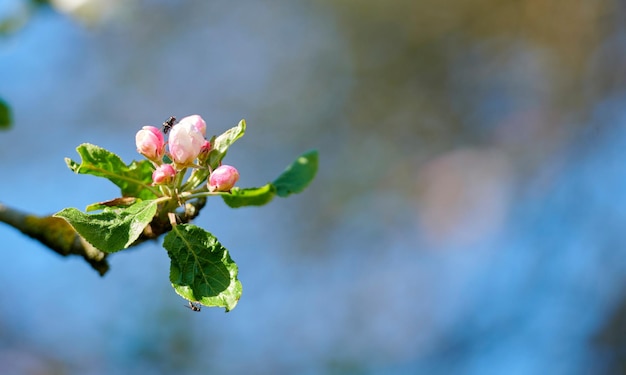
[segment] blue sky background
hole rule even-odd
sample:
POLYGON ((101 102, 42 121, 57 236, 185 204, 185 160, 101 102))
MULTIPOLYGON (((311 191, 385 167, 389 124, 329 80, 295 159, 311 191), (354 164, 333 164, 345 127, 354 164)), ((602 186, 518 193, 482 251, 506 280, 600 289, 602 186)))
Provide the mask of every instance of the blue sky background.
POLYGON ((99 26, 86 27, 71 17, 46 9, 36 12, 24 28, 0 39, 0 96, 11 105, 16 124, 0 135, 1 203, 41 215, 116 197, 119 191, 107 181, 70 173, 62 158, 76 158, 75 147, 84 142, 96 143, 128 160, 137 159, 133 135, 144 125, 158 125, 170 116, 203 115, 209 133, 219 134, 245 117, 249 131, 231 149, 226 160, 241 171, 240 186, 259 186, 276 177, 299 153, 316 147, 320 152, 320 175, 303 194, 277 200, 262 208, 229 209, 219 200, 210 200, 196 223, 216 235, 236 260, 245 292, 233 312, 206 308, 199 314, 190 312, 168 283, 169 259, 159 240, 110 257, 111 270, 102 278, 80 259, 62 258, 5 224, 0 228, 0 369, 21 374, 189 373, 330 374, 570 374, 611 371, 619 366, 620 325, 613 318, 624 300, 625 259, 626 171, 622 156, 626 141, 624 30, 605 19, 611 2, 570 9, 547 23, 543 18, 555 9, 528 0, 521 8, 481 4, 500 17, 501 24, 478 10, 473 18, 464 7, 433 8, 431 2, 393 2, 388 6, 347 1, 300 4, 288 1, 223 3, 136 1, 99 26), (511 28, 505 17, 522 20, 511 28))

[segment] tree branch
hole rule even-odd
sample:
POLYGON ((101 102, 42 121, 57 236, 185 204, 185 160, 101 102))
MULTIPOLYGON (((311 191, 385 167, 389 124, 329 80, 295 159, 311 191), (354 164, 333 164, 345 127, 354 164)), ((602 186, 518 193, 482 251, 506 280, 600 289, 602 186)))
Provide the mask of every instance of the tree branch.
POLYGON ((50 216, 42 216, 30 215, 2 204, 0 202, 0 221, 5 223, 19 230, 23 233, 37 240, 61 256, 76 255, 82 256, 102 277, 110 268, 106 259, 107 254, 102 252, 91 245, 78 235, 74 229, 63 219, 50 216))
MULTIPOLYGON (((106 259, 107 254, 97 249, 82 238, 66 220, 51 216, 38 216, 25 213, 0 203, 0 221, 12 226, 28 236, 37 240, 61 256, 77 255, 83 257, 102 277, 109 269, 109 265, 106 259)), ((158 213, 152 221, 144 230, 142 234, 130 247, 136 246, 146 241, 155 239, 172 229, 171 224, 167 216, 167 212, 158 213)), ((178 213, 177 216, 181 223, 188 223, 197 216, 206 203, 206 199, 202 198, 186 204, 183 212, 178 213)))

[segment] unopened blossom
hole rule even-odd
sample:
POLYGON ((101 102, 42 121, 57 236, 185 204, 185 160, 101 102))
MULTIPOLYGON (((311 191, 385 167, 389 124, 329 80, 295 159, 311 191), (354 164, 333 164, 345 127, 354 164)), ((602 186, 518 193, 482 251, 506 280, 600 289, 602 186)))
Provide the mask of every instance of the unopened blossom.
POLYGON ((193 125, 202 135, 204 138, 206 135, 206 124, 202 117, 199 115, 190 115, 192 116, 183 117, 185 118, 181 119, 179 123, 183 123, 188 122, 193 124, 193 125))
POLYGON ((187 165, 192 164, 200 152, 205 142, 204 137, 200 129, 197 128, 195 123, 191 121, 184 121, 187 117, 173 127, 170 133, 168 141, 170 155, 172 160, 179 165, 187 165))
POLYGON ((161 184, 165 184, 169 183, 173 181, 176 174, 175 168, 170 164, 163 164, 158 166, 154 172, 153 171, 152 177, 153 183, 158 185, 161 184))
POLYGON ((209 154, 211 150, 211 143, 207 140, 205 140, 205 142, 201 148, 201 151, 199 155, 198 154, 198 159, 199 159, 201 163, 207 160, 209 154))
POLYGON ((217 192, 229 191, 235 184, 239 178, 239 174, 236 168, 228 165, 222 165, 216 169, 212 172, 209 178, 208 184, 208 188, 210 192, 219 191, 217 192))
POLYGON ((160 161, 165 153, 165 143, 163 135, 158 128, 151 126, 145 126, 136 133, 136 143, 137 151, 152 161, 160 161))

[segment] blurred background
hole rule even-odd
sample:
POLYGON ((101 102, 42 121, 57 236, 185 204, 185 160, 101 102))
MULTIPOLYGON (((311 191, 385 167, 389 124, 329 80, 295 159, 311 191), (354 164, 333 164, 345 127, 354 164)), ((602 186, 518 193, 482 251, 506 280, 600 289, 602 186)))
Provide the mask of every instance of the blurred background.
POLYGON ((568 374, 626 372, 626 162, 626 9, 621 1, 511 0, 336 0, 296 1, 88 0, 3 0, 0 4, 0 96, 13 108, 14 126, 0 134, 0 201, 15 208, 41 215, 116 197, 118 189, 106 180, 70 173, 62 158, 77 158, 75 146, 89 141, 117 153, 127 162, 137 158, 133 135, 144 125, 159 125, 170 116, 203 115, 210 134, 219 134, 246 118, 248 133, 231 148, 226 161, 240 169, 242 187, 259 186, 275 178, 301 151, 319 149, 321 171, 306 192, 259 208, 228 209, 220 199, 211 200, 195 222, 218 237, 238 264, 244 293, 233 312, 207 308, 198 314, 188 310, 169 284, 169 259, 159 240, 110 257, 111 270, 102 278, 80 258, 63 258, 4 224, 0 229, 0 372, 4 374, 225 374, 568 374))

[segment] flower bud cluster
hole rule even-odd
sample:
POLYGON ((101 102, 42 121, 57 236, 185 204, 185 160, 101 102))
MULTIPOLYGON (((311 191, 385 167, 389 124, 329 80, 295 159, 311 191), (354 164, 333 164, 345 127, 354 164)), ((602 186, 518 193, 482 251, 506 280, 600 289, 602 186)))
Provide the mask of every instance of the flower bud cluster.
MULTIPOLYGON (((160 129, 153 126, 145 126, 137 132, 135 139, 137 151, 153 163, 156 168, 152 176, 153 184, 158 185, 172 185, 176 180, 176 174, 183 173, 186 168, 203 168, 196 163, 203 164, 207 159, 212 146, 206 138, 206 122, 198 115, 192 115, 184 118, 174 125, 168 123, 168 129, 171 125, 167 142, 160 129), (164 155, 170 159, 171 163, 164 163, 164 155)), ((207 189, 211 192, 221 192, 230 191, 239 178, 239 173, 233 166, 223 165, 213 170, 208 179, 207 189)))

